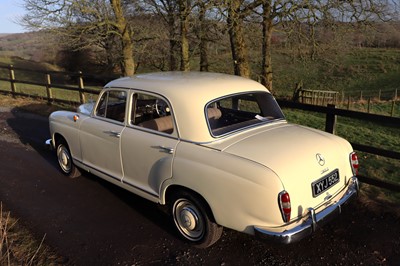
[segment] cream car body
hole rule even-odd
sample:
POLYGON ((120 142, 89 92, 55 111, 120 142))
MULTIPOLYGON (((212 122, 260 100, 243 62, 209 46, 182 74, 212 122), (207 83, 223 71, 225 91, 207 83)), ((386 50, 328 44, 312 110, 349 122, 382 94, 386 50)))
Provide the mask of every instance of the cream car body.
POLYGON ((83 105, 76 112, 58 111, 50 116, 51 143, 57 151, 60 167, 66 175, 77 176, 79 168, 90 172, 151 201, 170 206, 173 219, 178 230, 185 239, 204 247, 211 245, 219 238, 224 227, 285 243, 294 242, 312 233, 317 227, 339 212, 342 206, 348 199, 357 194, 358 186, 356 177, 357 159, 349 143, 339 137, 313 129, 287 123, 274 99, 264 87, 258 83, 244 78, 222 74, 165 72, 118 79, 107 84, 96 103, 83 105), (112 109, 120 105, 122 109, 118 113, 112 109), (262 110, 252 113, 253 108, 262 110))

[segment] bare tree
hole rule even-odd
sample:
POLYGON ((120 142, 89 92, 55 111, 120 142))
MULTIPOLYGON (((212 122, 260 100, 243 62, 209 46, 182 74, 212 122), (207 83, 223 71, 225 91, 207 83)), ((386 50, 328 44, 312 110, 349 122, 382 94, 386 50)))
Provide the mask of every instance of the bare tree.
POLYGON ((232 58, 234 69, 234 73, 239 76, 250 77, 251 72, 248 57, 248 52, 244 32, 244 21, 247 16, 253 12, 255 8, 256 8, 262 4, 262 0, 255 0, 251 1, 247 0, 229 0, 225 2, 227 17, 227 24, 231 47, 232 58))
POLYGON ((191 15, 191 31, 195 37, 192 41, 192 45, 194 46, 193 50, 198 50, 199 62, 199 67, 200 71, 209 71, 209 47, 211 43, 218 43, 218 47, 222 45, 223 26, 225 24, 222 20, 222 15, 216 7, 216 0, 195 0, 192 10, 191 15))
POLYGON ((274 30, 279 27, 288 34, 296 34, 298 42, 306 42, 307 46, 311 48, 310 53, 311 60, 316 57, 318 45, 318 40, 316 36, 316 32, 317 28, 322 26, 323 22, 331 26, 338 23, 347 23, 348 26, 352 23, 368 23, 372 21, 388 19, 389 12, 387 2, 378 0, 335 1, 337 0, 316 1, 312 0, 284 1, 262 0, 262 7, 255 6, 254 11, 260 15, 262 22, 262 30, 263 34, 261 78, 261 83, 271 90, 273 89, 272 82, 273 77, 271 51, 272 49, 271 41, 274 30))
POLYGON ((181 65, 180 70, 183 71, 188 71, 190 70, 190 66, 189 43, 188 37, 189 29, 189 16, 192 8, 190 0, 178 0, 179 12, 180 33, 180 37, 181 43, 180 42, 181 50, 181 65))
POLYGON ((199 12, 198 10, 199 30, 198 36, 200 43, 199 42, 200 58, 200 71, 203 71, 208 72, 209 70, 208 54, 207 37, 206 39, 207 33, 207 26, 208 24, 206 18, 206 14, 210 1, 205 1, 199 0, 198 3, 199 12))
POLYGON ((135 72, 135 64, 133 54, 133 49, 132 34, 131 29, 129 25, 126 20, 122 5, 121 0, 109 0, 114 13, 115 19, 112 24, 116 29, 116 35, 120 37, 122 46, 123 66, 125 76, 132 76, 135 72))
POLYGON ((136 70, 140 72, 142 67, 145 71, 149 71, 153 69, 164 71, 169 69, 169 37, 168 30, 161 16, 151 13, 143 13, 130 18, 130 22, 134 35, 133 40, 135 44, 134 51, 135 57, 137 64, 136 70))
MULTIPOLYGON (((180 58, 180 69, 184 71, 190 70, 190 51, 196 50, 198 44, 200 59, 200 70, 205 71, 209 70, 208 49, 211 31, 221 31, 220 36, 227 32, 229 37, 234 73, 241 76, 252 77, 248 53, 248 45, 260 52, 259 44, 261 44, 261 60, 253 59, 253 61, 260 65, 259 80, 272 91, 273 87, 272 37, 277 30, 286 35, 286 39, 302 56, 315 59, 324 48, 335 46, 341 40, 338 33, 350 25, 366 25, 389 19, 388 0, 361 0, 347 1, 327 0, 323 1, 311 0, 106 0, 24 0, 25 7, 29 11, 23 20, 24 24, 34 29, 43 29, 52 30, 61 36, 59 40, 75 49, 83 49, 95 47, 106 51, 107 65, 116 65, 120 62, 123 75, 132 75, 135 71, 134 51, 140 51, 141 62, 147 63, 158 69, 164 70, 168 64, 169 70, 178 70, 180 58), (134 33, 140 30, 134 22, 140 13, 143 19, 155 19, 161 21, 155 25, 163 28, 151 31, 151 26, 136 39, 134 33), (220 20, 211 10, 217 10, 218 15, 225 19, 220 20), (227 25, 223 30, 214 26, 220 24, 227 25), (248 30, 250 26, 257 29, 253 32, 248 30), (135 44, 141 44, 140 48, 134 48, 135 44), (251 33, 252 41, 246 39, 251 33), (197 36, 197 40, 190 37, 197 36), (258 37, 262 41, 255 41, 258 37), (336 42, 329 42, 335 38, 336 42), (152 56, 157 53, 162 55, 152 56)), ((387 41, 378 45, 388 45, 387 41)), ((218 39, 220 46, 222 41, 218 39)))
POLYGON ((29 12, 21 19, 21 24, 31 29, 38 30, 48 30, 60 36, 60 40, 63 40, 64 45, 72 47, 75 49, 86 49, 87 47, 96 46, 106 50, 111 39, 117 38, 121 45, 120 56, 122 64, 122 73, 125 75, 132 75, 135 71, 135 66, 133 52, 132 33, 127 21, 122 0, 111 0, 107 1, 97 0, 56 0, 52 1, 44 0, 24 0, 25 9, 29 12))
POLYGON ((178 30, 177 21, 177 17, 179 6, 178 8, 177 0, 144 0, 144 5, 147 5, 147 10, 155 13, 161 17, 164 21, 167 26, 169 37, 169 70, 173 71, 178 69, 176 51, 179 46, 179 42, 177 40, 178 30))

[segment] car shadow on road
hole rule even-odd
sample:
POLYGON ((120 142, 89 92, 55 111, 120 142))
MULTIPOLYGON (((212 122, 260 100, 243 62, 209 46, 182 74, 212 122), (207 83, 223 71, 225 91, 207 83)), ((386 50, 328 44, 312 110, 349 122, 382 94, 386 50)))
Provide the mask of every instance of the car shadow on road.
POLYGON ((120 187, 98 177, 90 173, 84 172, 80 178, 85 178, 100 185, 108 191, 112 193, 118 199, 129 206, 130 208, 139 213, 151 222, 171 235, 177 238, 177 234, 175 232, 175 228, 172 223, 172 219, 168 213, 168 206, 163 206, 145 199, 130 192, 120 187))
MULTIPOLYGON (((31 113, 21 110, 21 108, 12 108, 9 115, 6 118, 6 122, 20 142, 26 147, 30 147, 48 162, 53 168, 58 170, 58 163, 54 151, 50 150, 45 144, 45 141, 50 138, 49 126, 49 122, 47 117, 31 113)), ((171 222, 169 215, 166 214, 166 209, 155 203, 153 203, 119 187, 91 174, 83 171, 82 177, 97 183, 117 197, 126 204, 139 213, 170 234, 175 236, 175 229, 171 222)), ((40 106, 25 106, 24 109, 40 109, 40 106)))
POLYGON ((9 129, 3 138, 7 141, 21 144, 26 149, 31 149, 38 153, 42 157, 55 169, 58 168, 56 159, 50 151, 48 146, 45 145, 46 140, 50 139, 49 124, 48 118, 49 117, 26 111, 27 110, 33 110, 44 109, 45 104, 32 104, 22 107, 17 107, 11 108, 9 112, 2 112, 0 114, 4 119, 5 125, 2 125, 6 128, 9 127, 9 129))

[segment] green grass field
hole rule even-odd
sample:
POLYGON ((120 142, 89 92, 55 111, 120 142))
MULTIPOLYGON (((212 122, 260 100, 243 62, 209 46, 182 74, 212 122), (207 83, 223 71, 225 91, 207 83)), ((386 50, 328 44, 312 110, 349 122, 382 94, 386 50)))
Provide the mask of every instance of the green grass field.
POLYGON ((331 90, 353 95, 358 95, 360 91, 370 92, 372 91, 400 89, 400 49, 364 49, 355 49, 351 52, 338 56, 332 60, 300 61, 301 60, 294 61, 283 51, 278 51, 273 55, 274 79, 274 85, 277 95, 292 95, 296 83, 302 82, 304 89, 323 90, 331 90))

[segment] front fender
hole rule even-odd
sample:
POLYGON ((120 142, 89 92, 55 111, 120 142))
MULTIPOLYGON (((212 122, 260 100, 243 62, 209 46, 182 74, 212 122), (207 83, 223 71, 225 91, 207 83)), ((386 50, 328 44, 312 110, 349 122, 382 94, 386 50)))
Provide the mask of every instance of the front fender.
POLYGON ((69 147, 71 154, 74 159, 81 160, 82 158, 79 136, 79 131, 81 123, 88 117, 82 114, 78 114, 74 112, 66 111, 57 111, 52 113, 49 117, 49 126, 53 145, 55 145, 59 137, 61 137, 65 139, 69 147), (79 115, 79 119, 75 121, 74 118, 75 115, 79 115))

